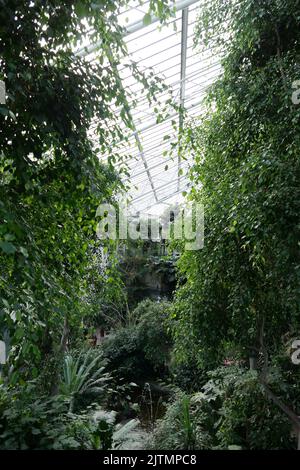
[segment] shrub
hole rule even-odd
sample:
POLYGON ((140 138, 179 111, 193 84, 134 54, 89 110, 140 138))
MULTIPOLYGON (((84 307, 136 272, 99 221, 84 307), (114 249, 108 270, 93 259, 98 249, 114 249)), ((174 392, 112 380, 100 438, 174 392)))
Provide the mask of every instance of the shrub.
POLYGON ((103 344, 103 349, 105 357, 109 360, 109 365, 112 370, 115 370, 118 375, 129 380, 134 380, 140 378, 145 378, 157 375, 162 375, 166 370, 169 356, 170 342, 167 332, 166 323, 166 313, 168 305, 166 302, 159 303, 148 300, 140 303, 133 313, 133 318, 135 318, 135 324, 130 326, 121 328, 112 333, 110 337, 103 344))
POLYGON ((60 386, 60 390, 63 395, 70 398, 70 411, 73 411, 76 398, 88 394, 97 394, 103 395, 107 387, 107 383, 111 378, 108 372, 104 372, 106 362, 101 351, 87 350, 89 351, 80 351, 76 358, 76 354, 69 353, 65 355, 63 363, 63 372, 60 386))
POLYGON ((201 410, 196 404, 192 402, 191 397, 181 392, 176 395, 176 396, 169 404, 165 415, 163 419, 159 420, 156 428, 151 436, 149 445, 152 449, 161 450, 177 450, 181 449, 189 450, 202 449, 210 447, 211 441, 209 434, 204 430, 203 423, 205 417, 201 410))
POLYGON ((19 449, 23 450, 30 449, 92 449, 99 448, 106 449, 111 448, 113 428, 111 423, 107 419, 93 420, 93 410, 89 409, 84 413, 78 414, 68 413, 70 401, 59 395, 53 397, 35 396, 36 385, 31 383, 15 391, 9 391, 2 386, 0 393, 1 416, 0 421, 0 449, 19 449))
MULTIPOLYGON (((209 449, 291 449, 295 447, 295 439, 292 435, 291 424, 279 408, 268 399, 255 371, 243 369, 242 367, 230 366, 232 367, 221 367, 208 373, 210 378, 201 391, 192 395, 188 395, 181 393, 169 404, 164 418, 159 421, 151 439, 151 447, 157 449, 187 449, 191 448, 200 449, 204 448, 209 449)), ((284 401, 290 396, 291 391, 276 370, 269 377, 271 389, 284 401)))
POLYGON ((115 372, 120 377, 129 380, 133 380, 139 377, 143 378, 152 373, 152 368, 150 363, 145 358, 139 336, 137 326, 130 326, 132 327, 121 328, 112 334, 103 344, 103 349, 105 357, 109 360, 109 368, 115 372))
POLYGON ((138 332, 139 338, 145 357, 152 365, 153 369, 157 371, 162 370, 166 367, 169 361, 169 353, 171 345, 170 337, 167 332, 167 314, 169 306, 169 302, 155 302, 148 299, 139 304, 135 310, 133 315, 137 318, 138 324, 138 332))
MULTIPOLYGON (((245 449, 291 449, 294 444, 291 434, 291 424, 281 410, 272 402, 268 398, 258 379, 257 371, 247 370, 240 367, 223 367, 211 372, 211 378, 203 388, 202 398, 198 395, 201 401, 209 402, 211 409, 210 413, 215 417, 216 441, 219 448, 228 448, 236 445, 245 449)), ((273 377, 270 373, 270 385, 278 396, 283 395, 283 402, 289 395, 288 388, 279 373, 275 371, 273 377)))
POLYGON ((171 362, 170 370, 172 378, 173 383, 183 391, 190 394, 195 392, 202 388, 202 386, 206 383, 207 379, 207 370, 199 367, 195 358, 189 357, 187 361, 182 362, 178 363, 174 362, 171 362))

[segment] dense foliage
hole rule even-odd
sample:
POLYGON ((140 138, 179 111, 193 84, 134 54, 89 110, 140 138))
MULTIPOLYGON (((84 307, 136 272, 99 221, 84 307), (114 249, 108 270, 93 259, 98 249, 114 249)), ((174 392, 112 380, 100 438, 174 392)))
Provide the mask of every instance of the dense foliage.
POLYGON ((171 251, 168 253, 165 241, 155 242, 148 240, 127 240, 125 253, 120 254, 119 270, 124 284, 125 284, 128 301, 128 305, 130 309, 134 308, 140 301, 147 297, 155 298, 158 296, 164 298, 171 299, 176 286, 176 278, 175 265, 177 258, 175 254, 171 251))
MULTIPOLYGON (((98 204, 115 201, 124 187, 114 165, 120 156, 119 149, 134 131, 126 93, 117 72, 121 57, 128 57, 122 30, 117 21, 119 9, 127 5, 127 1, 37 1, 2 0, 0 14, 0 79, 5 81, 8 99, 0 108, 0 338, 5 340, 8 362, 0 369, 0 449, 112 449, 117 448, 190 449, 293 449, 299 432, 300 367, 291 362, 291 345, 300 330, 299 294, 300 161, 299 106, 292 99, 296 81, 300 79, 300 0, 214 0, 203 2, 196 25, 195 48, 212 47, 222 55, 223 73, 207 95, 205 115, 180 127, 179 144, 182 157, 186 151, 194 155, 189 199, 205 205, 205 248, 188 252, 176 241, 167 248, 163 243, 99 241, 96 236, 98 204), (92 61, 83 54, 82 40, 97 44, 92 61), (175 298, 171 302, 176 272, 178 282, 175 298), (107 163, 102 165, 98 154, 107 155, 107 163)), ((150 101, 167 88, 152 72, 148 76, 129 60, 128 66, 150 101)), ((151 0, 143 23, 151 23, 151 11, 163 21, 174 13, 169 0, 151 0)))
MULTIPOLYGON (((118 11, 126 5, 126 1, 29 2, 15 0, 1 2, 0 23, 0 79, 6 83, 7 102, 0 105, 0 298, 0 334, 6 345, 7 361, 1 370, 1 402, 0 447, 20 449, 103 449, 121 445, 125 435, 135 429, 137 423, 129 422, 124 426, 115 422, 116 413, 108 406, 115 398, 126 407, 128 385, 118 384, 104 368, 107 364, 98 350, 85 351, 92 328, 104 323, 116 326, 119 322, 119 314, 126 316, 126 295, 122 281, 116 270, 116 244, 109 242, 100 244, 95 235, 97 223, 96 210, 100 202, 113 202, 116 192, 123 189, 120 178, 115 174, 114 163, 119 156, 118 148, 124 144, 133 128, 128 107, 129 92, 125 95, 117 70, 118 63, 127 53, 123 37, 124 30, 118 23, 118 11), (82 38, 88 43, 99 43, 92 61, 83 54, 82 38), (99 153, 108 157, 106 166, 100 162, 99 153), (117 107, 120 111, 121 122, 115 112, 117 107)), ((140 72, 137 66, 129 60, 127 65, 147 93, 148 100, 165 87, 153 73, 140 72)), ((172 13, 165 0, 150 2, 145 24, 152 11, 163 20, 172 13)), ((140 332, 147 337, 141 325, 140 332)))
MULTIPOLYGON (((291 342, 299 333, 299 276, 300 270, 299 247, 299 185, 300 181, 299 150, 299 108, 292 98, 299 72, 300 39, 299 32, 300 2, 284 0, 250 0, 226 2, 216 0, 205 5, 199 14, 195 40, 195 47, 213 47, 222 55, 223 75, 212 87, 206 101, 208 113, 199 120, 191 122, 183 132, 182 145, 194 155, 195 162, 190 175, 192 186, 189 198, 203 204, 205 209, 205 241, 203 250, 183 252, 179 261, 179 285, 171 314, 177 362, 176 382, 183 390, 194 391, 202 387, 201 381, 211 374, 208 370, 217 367, 222 363, 240 365, 235 370, 217 369, 204 389, 217 394, 219 398, 209 398, 218 404, 213 427, 203 417, 203 400, 197 408, 195 426, 199 428, 210 434, 212 440, 204 445, 219 448, 287 448, 296 446, 291 432, 294 423, 299 433, 299 406, 298 369, 291 361, 291 342), (191 362, 193 356, 200 379, 197 385, 192 374, 190 382, 182 372, 191 362), (249 366, 257 371, 245 372, 249 366)), ((161 441, 168 445, 184 446, 182 436, 174 431, 173 444, 165 440, 164 433, 179 406, 177 401, 167 412, 165 421, 160 425, 161 441)), ((194 437, 193 441, 200 449, 203 442, 194 437)), ((213 408, 208 411, 211 418, 215 412, 213 408)))
POLYGON ((166 373, 168 366, 171 343, 170 336, 168 333, 168 321, 167 321, 169 305, 167 302, 156 302, 148 299, 141 302, 132 313, 130 325, 124 326, 111 333, 110 337, 104 342, 103 347, 104 353, 112 370, 116 370, 119 376, 128 380, 139 380, 160 375, 166 373))
POLYGON ((204 7, 200 14, 196 36, 197 47, 207 44, 224 49, 222 62, 224 73, 213 87, 208 98, 208 111, 200 124, 189 127, 185 135, 186 150, 194 152, 195 162, 191 175, 193 186, 190 197, 203 203, 205 208, 205 245, 203 250, 183 253, 180 262, 180 272, 187 282, 179 289, 174 309, 174 330, 179 355, 184 356, 187 350, 185 345, 193 346, 199 362, 216 364, 226 356, 229 347, 233 350, 236 358, 272 354, 281 347, 283 336, 294 337, 299 330, 299 274, 300 270, 299 247, 299 176, 299 108, 292 103, 293 83, 299 76, 299 59, 300 47, 299 24, 300 2, 284 0, 250 0, 227 2, 215 0, 204 7), (228 27, 224 32, 224 21, 228 27))
MULTIPOLYGON (((127 135, 114 112, 114 107, 119 106, 121 117, 129 131, 132 127, 126 98, 115 67, 121 56, 126 55, 123 32, 117 21, 118 10, 127 3, 112 0, 107 2, 68 2, 48 1, 27 2, 17 1, 2 1, 0 16, 1 31, 0 44, 0 78, 5 81, 7 96, 6 104, 0 106, 0 217, 1 297, 0 330, 9 350, 10 363, 15 365, 10 378, 18 382, 20 376, 36 377, 37 367, 44 355, 59 349, 65 350, 72 331, 77 332, 82 328, 82 318, 94 314, 95 304, 90 301, 92 294, 89 283, 89 267, 94 255, 97 206, 103 201, 110 202, 121 185, 113 169, 119 143, 127 139, 127 135), (85 58, 79 48, 82 38, 91 43, 101 40, 102 47, 93 61, 85 58), (99 152, 108 155, 108 165, 103 167, 98 157, 99 152), (91 139, 91 126, 94 130, 94 140, 91 139)), ((133 73, 147 91, 149 100, 160 85, 155 77, 150 78, 129 63, 133 73)), ((163 18, 169 11, 164 1, 151 2, 150 8, 163 18)), ((108 279, 102 276, 102 288, 108 279)))
MULTIPOLYGON (((291 432, 291 427, 288 419, 267 397, 258 379, 257 371, 248 371, 240 367, 232 366, 219 368, 209 373, 209 379, 200 392, 190 395, 179 393, 168 406, 165 416, 159 423, 152 437, 151 446, 156 449, 270 449, 295 448, 295 437, 291 432)), ((273 369, 272 385, 284 391, 286 385, 278 370, 273 369)))
POLYGON ((113 138, 106 120, 113 119, 111 103, 119 100, 120 93, 112 69, 100 62, 90 63, 74 54, 74 46, 88 27, 101 27, 101 32, 119 48, 118 34, 112 39, 110 27, 116 7, 113 2, 100 3, 92 9, 92 2, 74 4, 69 2, 3 2, 0 15, 1 19, 0 57, 1 77, 5 80, 8 96, 6 105, 1 106, 0 150, 1 160, 1 302, 1 332, 9 338, 11 359, 20 374, 22 364, 30 364, 29 376, 37 376, 36 367, 41 358, 61 342, 64 348, 69 328, 78 328, 86 311, 81 299, 86 287, 83 277, 88 258, 88 249, 94 238, 96 208, 101 201, 110 199, 117 185, 117 179, 112 169, 101 166, 87 132, 94 117, 99 121, 97 133, 101 142, 113 138))

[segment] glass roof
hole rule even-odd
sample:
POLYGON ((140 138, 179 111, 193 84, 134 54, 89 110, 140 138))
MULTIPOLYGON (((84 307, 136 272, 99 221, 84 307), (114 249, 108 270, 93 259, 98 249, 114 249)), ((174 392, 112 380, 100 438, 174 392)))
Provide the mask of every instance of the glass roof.
POLYGON ((191 156, 187 159, 179 158, 171 149, 178 136, 178 129, 188 119, 195 118, 200 115, 203 108, 203 99, 208 88, 221 73, 220 57, 210 49, 199 51, 193 47, 194 28, 196 23, 197 12, 204 0, 183 0, 174 2, 176 14, 162 27, 154 16, 151 20, 151 24, 144 26, 143 19, 149 8, 148 0, 142 3, 133 0, 119 16, 119 23, 128 30, 124 39, 127 45, 129 56, 125 57, 118 69, 123 87, 128 94, 128 104, 135 103, 129 108, 135 128, 131 133, 125 147, 119 153, 123 154, 127 163, 129 176, 123 177, 130 186, 129 192, 131 197, 130 208, 132 212, 161 213, 169 203, 170 205, 183 199, 182 192, 189 190, 187 173, 191 163, 191 156), (152 71, 168 86, 169 90, 158 93, 157 98, 160 104, 150 105, 142 85, 134 77, 126 65, 129 59, 134 61, 140 70, 146 73, 152 71), (157 123, 157 108, 166 106, 170 97, 170 89, 172 92, 172 97, 176 104, 185 110, 184 121, 180 113, 173 108, 157 123))

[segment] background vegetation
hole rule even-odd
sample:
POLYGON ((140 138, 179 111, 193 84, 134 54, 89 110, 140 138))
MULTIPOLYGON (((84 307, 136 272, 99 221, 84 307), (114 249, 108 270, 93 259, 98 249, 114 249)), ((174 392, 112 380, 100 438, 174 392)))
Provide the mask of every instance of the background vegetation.
MULTIPOLYGON (((115 66, 126 50, 117 21, 118 8, 127 2, 108 2, 3 1, 0 12, 0 79, 6 80, 7 103, 0 106, 0 331, 7 347, 7 363, 2 367, 0 389, 0 449, 102 449, 144 447, 159 449, 295 449, 299 429, 299 368, 291 362, 291 343, 299 334, 299 277, 300 271, 299 242, 300 212, 299 107, 291 102, 293 81, 299 79, 300 31, 300 0, 212 0, 199 11, 194 46, 220 48, 224 73, 207 94, 205 117, 186 124, 180 139, 181 150, 192 154, 195 162, 190 172, 191 190, 187 198, 205 204, 205 242, 203 250, 193 251, 169 247, 169 256, 139 256, 138 246, 126 246, 123 259, 117 242, 99 243, 95 237, 97 206, 102 202, 112 202, 124 186, 113 168, 120 139, 126 138, 112 111, 114 105, 120 106, 124 127, 131 129, 130 115, 115 66), (169 282, 168 299, 146 299, 144 274, 151 270, 169 282), (103 46, 98 61, 91 63, 74 52, 84 34, 92 42, 101 38, 103 46), (88 132, 95 121, 98 145, 92 144, 88 132), (96 156, 99 152, 112 152, 105 167, 96 156), (100 328, 110 335, 99 340, 96 334, 100 328), (172 299, 176 264, 177 288, 172 299)), ((159 79, 143 75, 133 63, 132 71, 148 90, 149 100, 163 85, 159 79)), ((168 1, 156 0, 149 8, 164 21, 172 12, 168 1)))

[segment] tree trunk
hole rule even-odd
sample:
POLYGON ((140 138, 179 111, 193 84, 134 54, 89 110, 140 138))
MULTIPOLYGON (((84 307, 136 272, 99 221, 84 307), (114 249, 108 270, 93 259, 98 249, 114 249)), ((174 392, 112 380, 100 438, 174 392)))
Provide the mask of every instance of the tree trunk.
POLYGON ((64 353, 68 350, 67 349, 69 334, 69 328, 67 316, 65 316, 64 321, 63 331, 61 339, 60 348, 60 352, 64 353))

